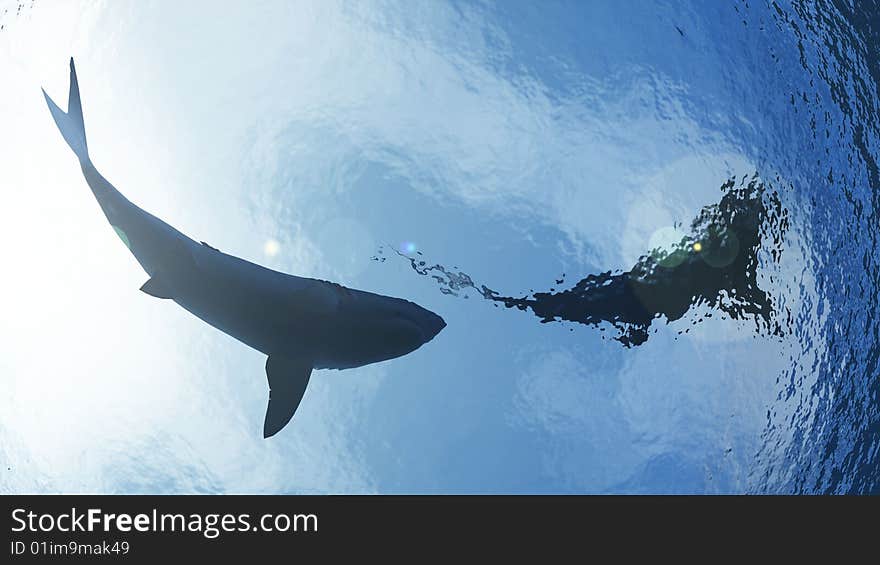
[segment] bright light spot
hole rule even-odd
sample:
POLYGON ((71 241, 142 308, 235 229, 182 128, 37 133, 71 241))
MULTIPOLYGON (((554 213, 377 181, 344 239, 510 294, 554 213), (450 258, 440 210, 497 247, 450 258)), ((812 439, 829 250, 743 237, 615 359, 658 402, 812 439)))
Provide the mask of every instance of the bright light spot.
POLYGON ((270 257, 274 256, 278 254, 280 250, 280 244, 276 239, 270 239, 265 242, 263 249, 264 253, 270 257))
POLYGON ((696 252, 700 252, 702 249, 702 244, 699 242, 697 242, 693 244, 693 250, 696 252))
POLYGON ((413 242, 403 242, 400 246, 400 251, 405 254, 414 254, 417 250, 417 245, 413 242))

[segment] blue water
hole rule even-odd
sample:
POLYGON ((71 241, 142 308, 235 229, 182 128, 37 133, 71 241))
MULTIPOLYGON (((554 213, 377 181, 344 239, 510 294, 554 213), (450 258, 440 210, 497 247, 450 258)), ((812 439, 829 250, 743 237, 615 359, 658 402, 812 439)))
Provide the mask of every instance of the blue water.
MULTIPOLYGON (((43 210, 40 232, 52 242, 39 254, 8 250, 37 277, 51 278, 73 299, 39 298, 59 291, 13 280, 0 289, 31 306, 13 311, 0 331, 11 352, 2 361, 2 491, 147 492, 877 493, 880 482, 880 320, 876 320, 878 285, 880 6, 870 2, 445 2, 273 3, 262 7, 115 5, 56 11, 38 2, 0 11, 0 55, 11 79, 3 119, 33 136, 4 141, 6 187, 15 181, 17 210, 43 210), (266 392, 260 356, 189 318, 137 295, 141 276, 95 211, 41 104, 37 82, 55 95, 66 89, 66 60, 76 55, 90 147, 111 181, 131 199, 197 239, 274 268, 414 300, 443 315, 449 325, 435 340, 408 357, 354 371, 317 371, 291 427, 268 442, 259 437, 266 392), (729 204, 731 189, 751 184, 762 187, 757 237, 712 269, 702 267, 707 251, 689 254, 703 281, 680 267, 656 271, 687 291, 668 301, 604 298, 577 283, 605 273, 611 287, 646 264, 659 241, 704 237, 693 220, 729 204), (55 356, 28 354, 63 334, 64 349, 55 356), (47 194, 66 200, 45 209, 47 194)), ((0 232, 8 243, 32 228, 24 214, 0 232)), ((727 210, 754 209, 749 196, 727 210)))

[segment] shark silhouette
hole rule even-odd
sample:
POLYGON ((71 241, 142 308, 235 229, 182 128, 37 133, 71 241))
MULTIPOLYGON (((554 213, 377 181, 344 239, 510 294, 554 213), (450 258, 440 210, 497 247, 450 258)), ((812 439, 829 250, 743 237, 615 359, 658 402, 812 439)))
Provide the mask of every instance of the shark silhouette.
POLYGON ((270 391, 263 432, 264 438, 276 434, 291 420, 304 394, 313 369, 343 369, 357 367, 406 355, 434 338, 447 325, 440 316, 409 301, 349 288, 330 282, 281 273, 221 252, 203 242, 197 242, 130 202, 98 172, 89 157, 79 90, 74 64, 71 57, 68 111, 63 112, 43 90, 50 111, 65 140, 78 158, 85 178, 110 224, 150 277, 140 290, 154 297, 171 300, 212 326, 267 355, 266 370, 270 391))

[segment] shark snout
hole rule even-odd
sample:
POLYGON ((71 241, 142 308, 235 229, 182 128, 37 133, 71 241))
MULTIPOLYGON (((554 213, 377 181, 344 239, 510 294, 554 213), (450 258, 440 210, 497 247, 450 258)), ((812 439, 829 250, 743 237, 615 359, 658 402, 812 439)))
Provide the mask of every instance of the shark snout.
POLYGON ((446 323, 443 318, 431 311, 414 303, 407 301, 401 301, 396 304, 394 316, 408 328, 409 335, 408 339, 412 342, 411 346, 417 348, 423 344, 429 342, 441 331, 446 327, 446 323))
POLYGON ((426 321, 422 330, 425 332, 425 342, 430 341, 446 327, 446 323, 442 317, 430 311, 426 311, 426 321))

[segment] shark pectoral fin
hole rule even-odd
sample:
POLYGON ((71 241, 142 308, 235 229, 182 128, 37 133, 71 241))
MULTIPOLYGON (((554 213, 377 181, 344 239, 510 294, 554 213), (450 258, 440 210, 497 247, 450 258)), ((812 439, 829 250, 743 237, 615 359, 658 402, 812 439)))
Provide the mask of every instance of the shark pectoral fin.
POLYGON ((170 299, 174 297, 170 289, 158 278, 154 276, 145 283, 140 289, 142 291, 152 296, 163 299, 170 299))
POLYGON ((305 393, 313 366, 312 361, 303 357, 291 358, 275 355, 270 355, 266 363, 266 370, 270 392, 269 401, 265 417, 263 434, 265 438, 271 437, 284 428, 293 416, 305 393))

